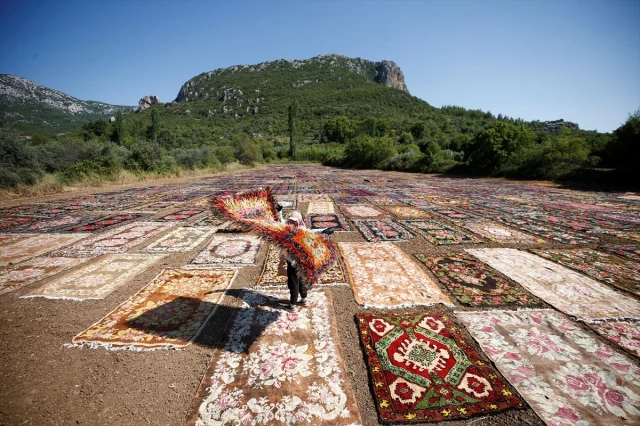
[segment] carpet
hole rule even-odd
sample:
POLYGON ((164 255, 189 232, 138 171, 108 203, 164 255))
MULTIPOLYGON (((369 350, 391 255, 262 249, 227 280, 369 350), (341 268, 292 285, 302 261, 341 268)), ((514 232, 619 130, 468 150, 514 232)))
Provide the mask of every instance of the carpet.
POLYGON ((440 222, 433 220, 400 220, 401 224, 415 231, 433 245, 447 245, 464 244, 483 243, 483 240, 475 236, 453 228, 453 226, 444 225, 440 222))
POLYGON ((640 262, 640 249, 637 245, 625 246, 619 245, 614 246, 601 246, 600 248, 608 252, 623 256, 630 259, 635 261, 640 262))
POLYGON ((565 313, 586 321, 602 320, 612 318, 640 318, 640 304, 630 296, 627 297, 592 279, 560 265, 530 253, 514 249, 502 248, 494 249, 467 249, 466 251, 515 281, 536 296, 565 313))
POLYGON ((405 241, 414 238, 414 235, 399 224, 390 218, 384 218, 380 219, 353 219, 354 224, 362 234, 367 241, 375 242, 380 241, 405 241))
POLYGON ((138 350, 184 348, 191 344, 217 307, 236 274, 235 270, 218 269, 196 270, 165 269, 140 291, 108 314, 101 320, 73 338, 72 345, 79 347, 138 350))
POLYGON ((145 215, 139 214, 121 214, 119 215, 114 215, 103 218, 76 226, 73 226, 65 229, 66 232, 92 232, 105 229, 128 222, 138 219, 145 215))
POLYGON ((333 202, 323 201, 313 201, 308 204, 307 214, 316 213, 335 213, 334 205, 333 202))
POLYGON ((362 313, 356 315, 359 331, 377 411, 382 422, 413 422, 455 420, 472 416, 496 413, 512 407, 524 408, 524 404, 514 393, 506 382, 491 365, 483 360, 461 331, 461 327, 452 321, 447 314, 438 312, 423 313, 383 314, 362 313))
POLYGON ((116 255, 107 255, 93 261, 79 269, 63 275, 21 298, 41 297, 53 299, 83 300, 92 299, 102 299, 123 285, 131 279, 165 257, 164 255, 133 254, 120 254, 116 255))
POLYGON ((385 206, 384 209, 397 217, 402 219, 419 218, 433 218, 433 215, 423 210, 410 206, 404 206, 394 205, 392 206, 385 206))
POLYGON ((26 238, 30 236, 29 235, 21 234, 23 235, 15 234, 0 234, 0 246, 4 247, 10 244, 26 238))
POLYGON ((34 217, 8 216, 5 216, 0 218, 0 231, 5 232, 20 232, 20 229, 37 222, 42 218, 34 217))
POLYGON ((490 240, 498 243, 517 244, 537 244, 547 242, 545 239, 528 235, 503 225, 493 222, 466 222, 460 226, 462 226, 467 229, 490 240))
POLYGON ((306 202, 320 201, 321 202, 331 202, 331 199, 329 195, 325 194, 298 194, 297 196, 297 200, 299 203, 306 202))
POLYGON ((403 203, 401 202, 395 198, 387 196, 370 196, 372 197, 367 197, 367 200, 371 203, 377 205, 385 206, 390 205, 398 205, 403 203))
POLYGON ((73 243, 86 237, 91 234, 40 234, 27 237, 7 244, 3 246, 0 252, 0 266, 4 266, 21 262, 26 260, 60 248, 73 243))
POLYGON ((604 322, 587 324, 588 326, 606 339, 614 343, 623 348, 635 356, 640 357, 640 323, 621 321, 616 321, 614 322, 604 322))
POLYGON ((352 243, 340 242, 338 244, 350 276, 351 283, 357 303, 369 307, 392 308, 419 305, 429 305, 441 303, 453 306, 451 301, 413 260, 392 243, 352 243))
POLYGON ((257 425, 286 425, 299 424, 337 426, 360 425, 361 420, 343 357, 332 307, 331 293, 316 290, 309 295, 309 308, 288 312, 281 309, 279 302, 288 297, 288 292, 263 292, 262 294, 250 292, 242 293, 243 304, 230 319, 224 334, 229 337, 222 349, 215 352, 187 415, 185 425, 214 426, 248 424, 257 425))
POLYGON ((59 232, 71 226, 76 226, 81 223, 89 221, 91 219, 86 219, 81 216, 65 215, 45 219, 41 219, 38 221, 22 226, 13 230, 13 232, 41 233, 50 232, 59 232))
POLYGON ((640 296, 640 263, 625 259, 611 254, 605 253, 590 249, 563 249, 561 250, 531 250, 533 253, 568 267, 625 291, 640 296))
POLYGON ((74 244, 62 250, 55 252, 54 255, 59 256, 75 256, 108 254, 123 253, 131 248, 136 246, 158 234, 167 230, 175 225, 169 223, 149 222, 133 222, 94 236, 74 244))
POLYGON ((359 218, 357 219, 366 218, 381 218, 389 215, 388 213, 375 207, 372 205, 358 204, 360 205, 341 205, 340 208, 345 215, 350 218, 359 218))
POLYGON ((192 223, 187 223, 182 226, 188 227, 208 227, 217 228, 230 220, 227 217, 218 215, 207 215, 200 219, 199 219, 192 223))
POLYGON ((337 197, 334 197, 334 203, 337 204, 353 205, 364 204, 366 203, 366 199, 362 197, 341 196, 339 197, 335 196, 337 197))
POLYGON ((165 215, 153 220, 170 221, 184 221, 203 212, 203 210, 180 210, 167 215, 165 215))
POLYGON ((323 214, 321 213, 312 213, 305 216, 305 220, 306 226, 310 229, 318 229, 331 228, 335 231, 351 231, 351 228, 342 214, 338 213, 323 214))
POLYGON ((278 204, 279 204, 285 209, 291 210, 295 210, 297 205, 296 197, 294 196, 282 195, 274 195, 274 198, 278 204))
POLYGON ((372 191, 364 189, 353 188, 351 189, 345 189, 343 192, 351 196, 363 197, 376 195, 372 191))
POLYGON ((255 264, 258 251, 260 246, 261 237, 253 235, 217 235, 216 233, 206 248, 199 253, 190 263, 187 267, 241 267, 255 264))
POLYGON ((415 254, 416 258, 427 266, 438 279, 454 296, 463 305, 495 307, 515 305, 525 307, 532 307, 544 305, 541 300, 527 292, 519 286, 489 266, 469 255, 463 254, 444 256, 437 256, 421 254, 415 254))
POLYGON ((46 279, 61 272, 72 268, 89 260, 89 258, 42 257, 30 259, 13 266, 0 270, 0 295, 17 290, 29 284, 46 279))
POLYGON ((550 310, 459 312, 457 316, 463 320, 469 331, 502 373, 544 421, 550 425, 612 425, 637 423, 640 412, 640 370, 636 361, 625 355, 618 354, 561 314, 550 310))
MULTIPOLYGON (((263 270, 257 284, 259 286, 286 286, 287 282, 287 265, 282 250, 279 246, 271 244, 269 248, 263 270)), ((318 285, 342 284, 346 284, 345 274, 339 260, 330 269, 325 272, 319 280, 318 285)))
POLYGON ((140 250, 151 252, 187 252, 194 249, 215 232, 215 228, 209 226, 207 227, 180 227, 150 244, 140 250))

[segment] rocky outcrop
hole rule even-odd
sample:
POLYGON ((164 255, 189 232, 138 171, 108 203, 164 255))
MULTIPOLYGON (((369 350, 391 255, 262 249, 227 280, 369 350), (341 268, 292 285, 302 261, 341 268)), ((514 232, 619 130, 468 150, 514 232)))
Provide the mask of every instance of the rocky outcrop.
POLYGON ((560 132, 563 127, 567 127, 575 130, 579 130, 579 127, 577 123, 570 122, 566 122, 562 119, 559 120, 543 122, 543 129, 552 133, 556 134, 560 133, 560 132))
POLYGON ((138 111, 141 111, 145 109, 149 108, 154 105, 159 104, 160 102, 157 96, 153 95, 151 96, 145 96, 140 99, 138 111))
POLYGON ((383 60, 383 61, 376 63, 376 71, 377 73, 373 80, 384 85, 408 92, 409 92, 405 82, 404 76, 399 66, 392 61, 383 60))

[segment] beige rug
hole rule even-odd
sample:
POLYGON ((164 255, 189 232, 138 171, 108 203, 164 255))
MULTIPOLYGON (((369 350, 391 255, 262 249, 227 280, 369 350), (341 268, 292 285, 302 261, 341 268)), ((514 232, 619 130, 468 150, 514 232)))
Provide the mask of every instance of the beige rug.
POLYGON ((60 248, 92 235, 85 233, 77 234, 42 234, 36 235, 10 243, 0 249, 0 266, 5 266, 11 264, 15 264, 20 262, 60 248))
POLYGON ((211 227, 180 227, 150 244, 141 250, 152 252, 187 252, 194 249, 203 242, 215 232, 215 228, 211 227))
POLYGON ((53 299, 83 300, 92 299, 102 299, 134 277, 145 270, 165 256, 154 254, 122 254, 118 255, 107 255, 91 262, 82 268, 64 275, 23 297, 23 298, 42 297, 53 299))
POLYGON ((213 426, 232 425, 319 425, 334 426, 361 425, 361 420, 342 353, 333 312, 331 294, 323 291, 313 291, 309 297, 310 307, 291 312, 283 311, 281 301, 288 298, 288 292, 268 292, 263 290, 259 293, 247 292, 242 294, 243 304, 229 321, 225 334, 229 336, 224 348, 215 352, 188 413, 185 425, 213 426))
POLYGON ((475 233, 498 243, 531 244, 535 244, 546 243, 545 239, 529 235, 494 222, 467 222, 465 223, 460 223, 459 225, 475 233))
POLYGON ((307 214, 316 213, 335 213, 334 205, 332 202, 320 201, 313 201, 308 204, 307 214))
POLYGON ((350 276, 355 298, 358 303, 367 307, 392 308, 420 305, 430 305, 440 303, 453 306, 452 302, 413 260, 392 243, 352 243, 340 242, 338 244, 341 251, 350 276))
POLYGON ((466 249, 470 253, 520 284, 532 293, 558 309, 568 314, 587 321, 612 318, 640 318, 640 302, 590 278, 550 261, 530 253, 514 249, 502 248, 494 249, 466 249))
POLYGON ((92 258, 47 257, 43 256, 30 259, 0 271, 0 295, 6 293, 14 291, 27 285, 48 278, 86 262, 92 258))
POLYGON ((261 237, 254 235, 224 235, 216 234, 206 248, 199 253, 186 267, 188 268, 211 267, 240 267, 252 265, 256 264, 257 255, 261 241, 261 237))

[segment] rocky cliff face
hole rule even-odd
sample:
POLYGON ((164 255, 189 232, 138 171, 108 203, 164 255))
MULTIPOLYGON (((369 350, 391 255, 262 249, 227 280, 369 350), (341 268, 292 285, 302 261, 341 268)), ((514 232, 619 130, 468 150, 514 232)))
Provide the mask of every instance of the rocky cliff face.
POLYGON ((409 92, 405 82, 404 76, 399 66, 392 61, 383 60, 383 61, 376 63, 376 69, 377 73, 374 79, 375 81, 397 89, 409 92))
POLYGON ((156 104, 159 104, 160 102, 157 96, 153 95, 151 96, 145 96, 140 99, 139 104, 138 111, 141 111, 150 107, 156 104))
POLYGON ((543 129, 552 133, 557 134, 560 132, 563 127, 567 127, 571 129, 579 130, 579 127, 577 123, 570 122, 566 122, 562 119, 558 120, 552 121, 547 121, 543 123, 543 129))

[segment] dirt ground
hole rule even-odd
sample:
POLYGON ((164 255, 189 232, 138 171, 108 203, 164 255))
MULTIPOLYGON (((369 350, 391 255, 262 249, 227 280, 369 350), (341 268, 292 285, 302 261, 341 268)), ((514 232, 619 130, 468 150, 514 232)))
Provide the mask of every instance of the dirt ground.
MULTIPOLYGON (((225 324, 233 310, 240 305, 239 294, 243 288, 252 287, 259 277, 268 247, 263 243, 256 266, 242 268, 220 306, 194 344, 185 350, 162 350, 142 352, 65 348, 75 335, 93 324, 143 287, 165 267, 181 267, 206 245, 206 241, 191 252, 172 254, 102 300, 73 301, 39 298, 19 299, 25 294, 55 278, 44 280, 0 297, 0 425, 181 425, 213 353, 223 344, 225 324)), ((354 317, 356 313, 367 311, 356 303, 350 287, 344 286, 313 290, 331 292, 342 351, 364 425, 379 425, 354 317)), ((443 425, 500 425, 511 426, 544 424, 530 408, 509 411, 496 415, 439 423, 443 425)), ((407 253, 437 253, 462 251, 467 245, 441 247, 432 246, 419 236, 408 242, 396 244, 407 253)), ((333 241, 365 241, 358 232, 345 232, 332 235, 333 241)), ((75 192, 24 200, 13 200, 11 204, 42 201, 79 195, 75 192)), ((450 309, 439 305, 410 309, 415 312, 450 309)), ((489 243, 473 247, 519 247, 511 245, 489 243)), ((619 242, 616 238, 598 235, 609 242, 619 242)), ((81 191, 86 193, 107 191, 115 188, 81 191)), ((300 204, 299 211, 306 212, 306 204, 300 204)), ((554 243, 539 247, 563 247, 554 243)))

